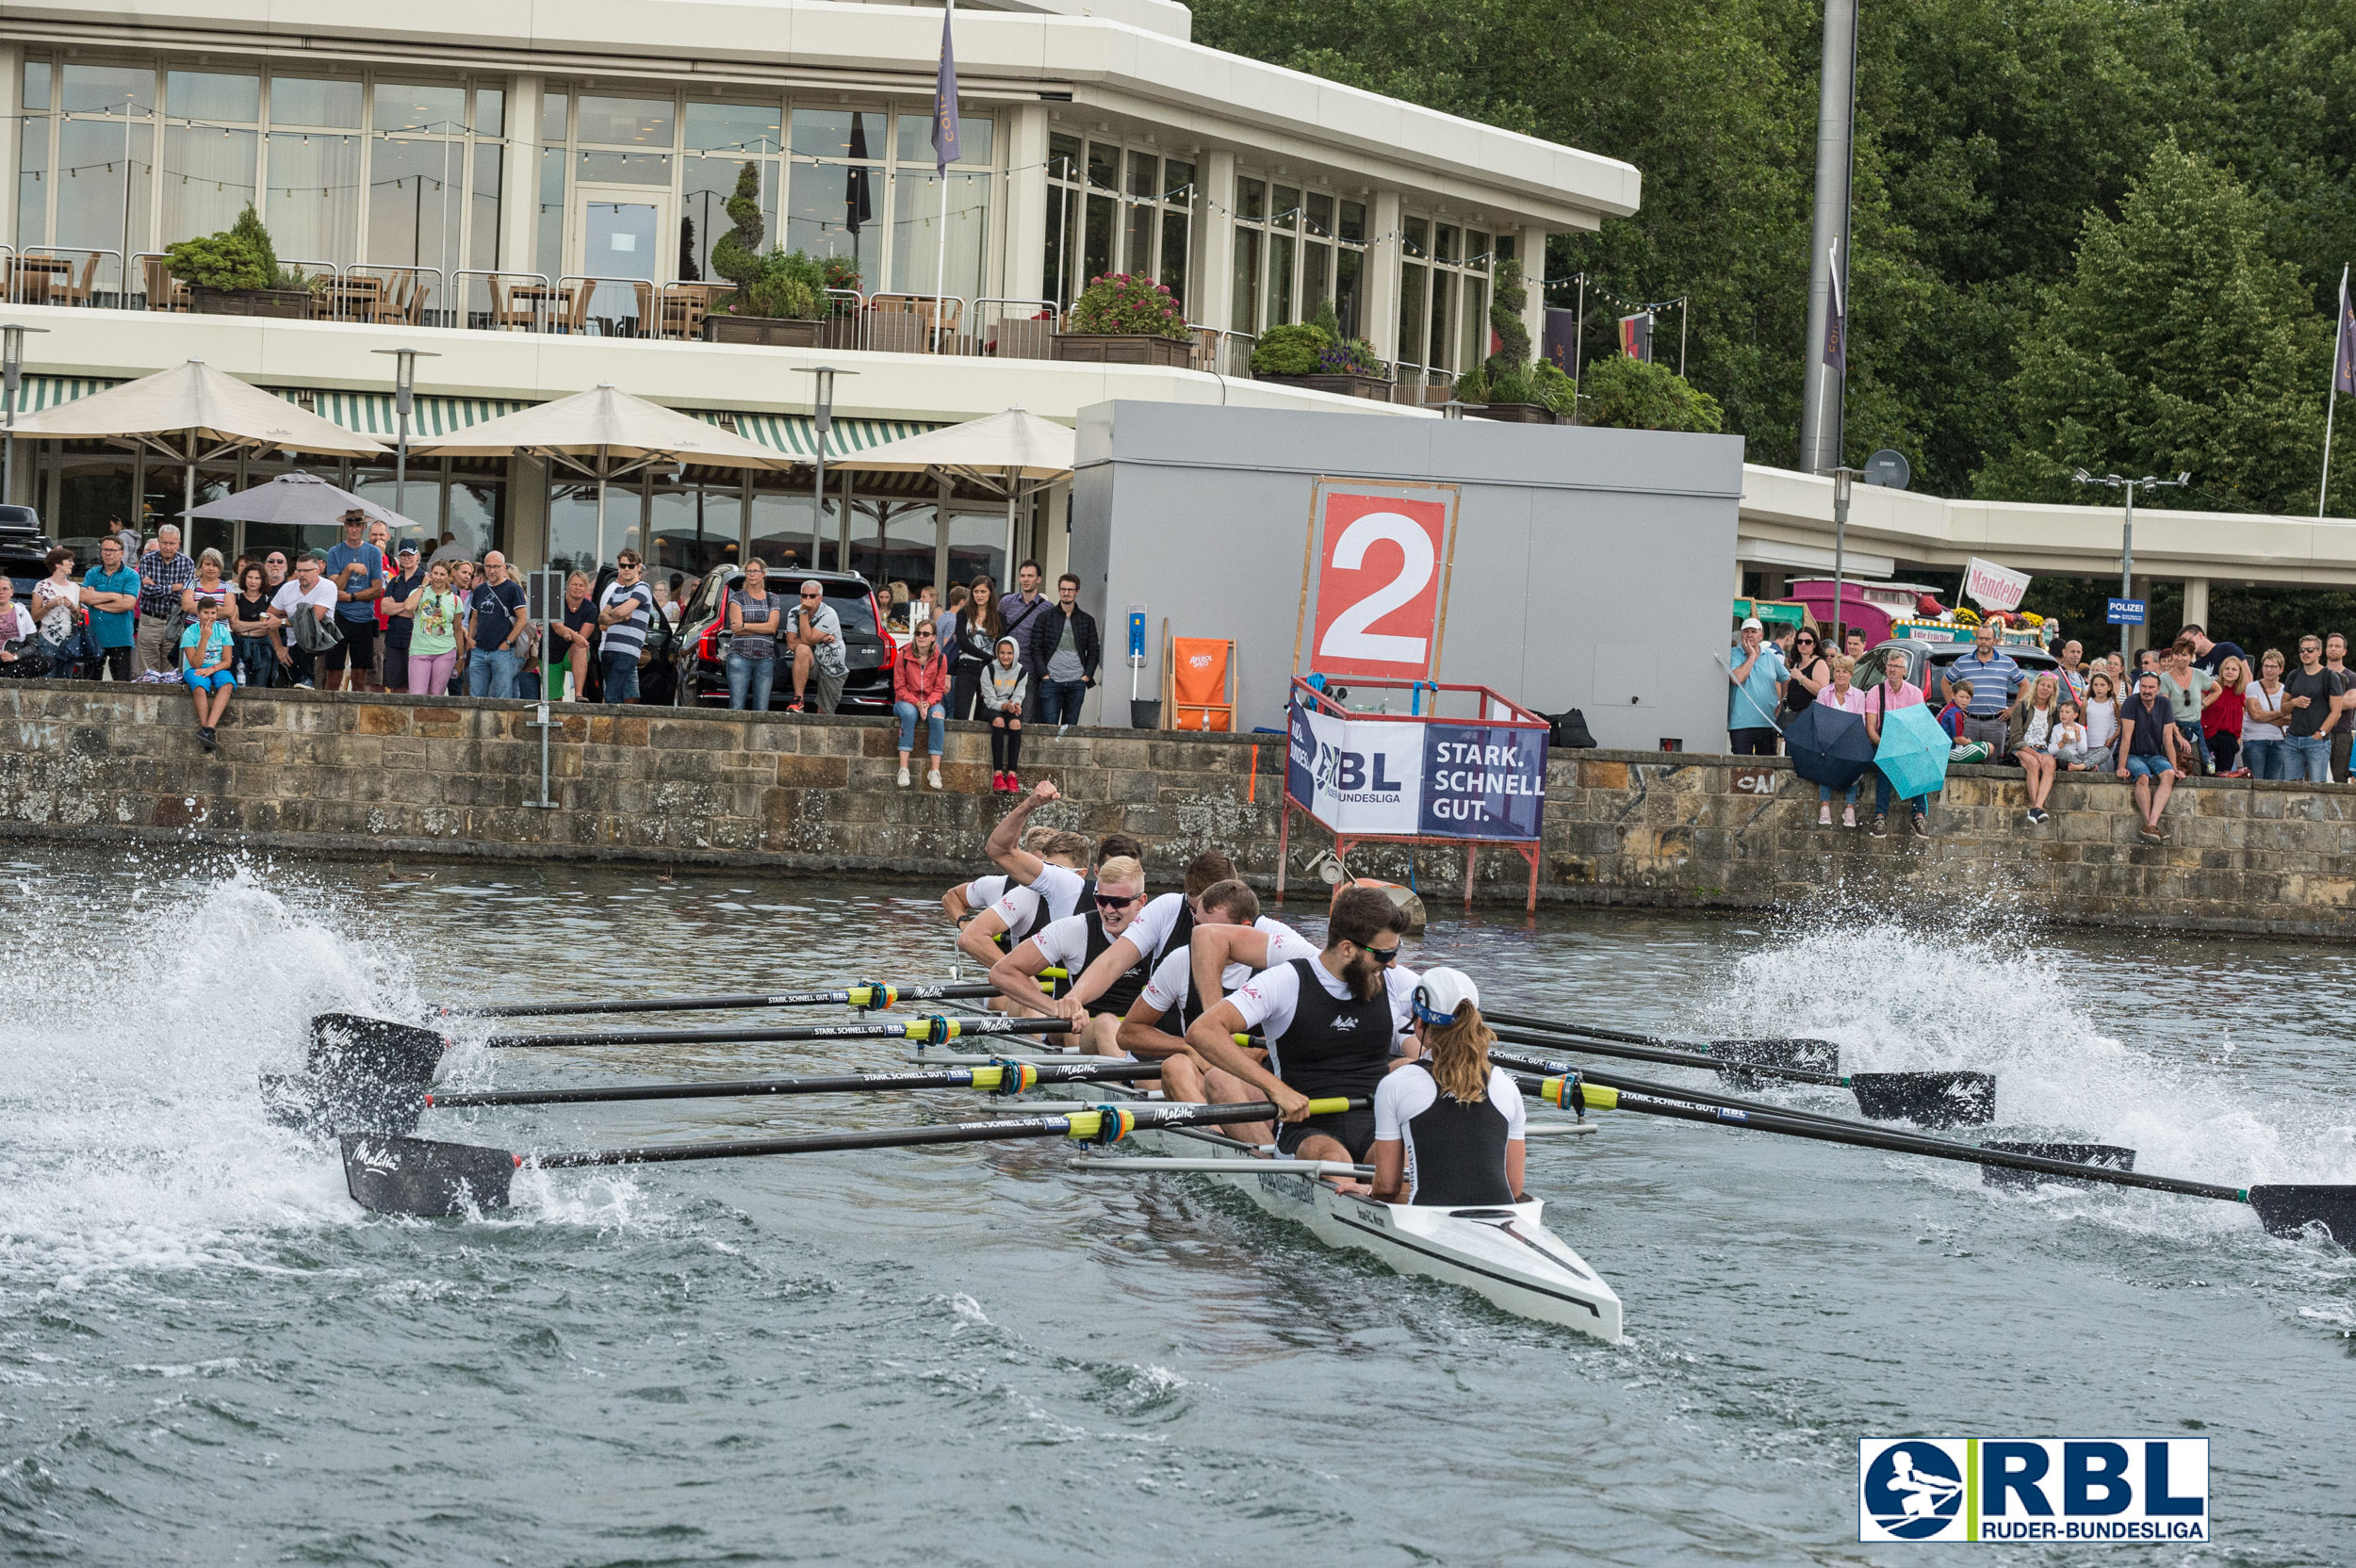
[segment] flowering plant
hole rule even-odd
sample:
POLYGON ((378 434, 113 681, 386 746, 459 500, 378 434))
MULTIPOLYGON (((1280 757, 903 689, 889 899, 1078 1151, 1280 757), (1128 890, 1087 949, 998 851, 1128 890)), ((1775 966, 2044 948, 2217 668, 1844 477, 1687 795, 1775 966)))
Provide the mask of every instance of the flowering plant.
POLYGON ((1178 301, 1167 287, 1143 275, 1124 273, 1103 275, 1091 280, 1074 305, 1068 319, 1067 332, 1084 335, 1150 335, 1183 340, 1192 335, 1178 301))

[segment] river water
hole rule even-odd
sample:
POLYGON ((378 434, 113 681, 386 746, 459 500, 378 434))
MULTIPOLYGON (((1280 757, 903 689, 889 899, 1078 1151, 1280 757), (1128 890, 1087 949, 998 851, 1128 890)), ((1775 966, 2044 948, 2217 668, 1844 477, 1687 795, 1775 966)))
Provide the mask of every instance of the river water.
MULTIPOLYGON (((1856 1541, 1856 1439, 1870 1435, 2204 1435, 2213 1440, 2214 1548, 2016 1548, 2010 1561, 2318 1564, 2356 1561, 2356 1259, 2321 1244, 2268 1239, 2243 1206, 2119 1190, 1996 1192, 1969 1168, 1604 1112, 1593 1137, 1532 1141, 1529 1178, 1551 1222, 1626 1298, 1629 1343, 1612 1348, 1342 1253, 1187 1176, 1117 1184, 1060 1171, 1062 1150, 1003 1145, 524 1175, 515 1210, 479 1223, 368 1217, 348 1201, 335 1160, 259 1115, 254 1074, 296 1063, 310 1013, 558 995, 660 994, 940 975, 950 951, 931 888, 695 873, 94 858, 13 848, 0 1017, 0 1559, 22 1563, 1248 1563, 1855 1562, 1911 1560, 1856 1541)), ((1436 923, 1409 954, 1470 969, 1497 1005, 1679 1034, 1803 1033, 1838 1039, 1848 1070, 1971 1065, 1997 1072, 2003 1124, 2134 1145, 2143 1169, 2218 1182, 2356 1180, 2355 953, 2306 945, 2034 929, 1995 911, 1926 928, 1860 909, 1789 923, 1563 913, 1436 923)), ((971 1112, 971 1097, 438 1112, 426 1135, 540 1149, 899 1122, 971 1112)), ((899 1065, 893 1047, 466 1054, 455 1073, 499 1086, 899 1065)), ((1801 1089, 1793 1102, 1846 1114, 1846 1096, 1801 1089)))

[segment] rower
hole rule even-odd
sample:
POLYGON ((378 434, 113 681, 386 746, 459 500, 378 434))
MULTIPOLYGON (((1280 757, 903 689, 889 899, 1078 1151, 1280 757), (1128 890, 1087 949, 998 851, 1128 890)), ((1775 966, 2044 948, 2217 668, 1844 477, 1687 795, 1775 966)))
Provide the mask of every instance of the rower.
POLYGON ((1200 897, 1212 886, 1237 879, 1233 858, 1215 848, 1196 855, 1186 869, 1183 893, 1168 893, 1154 897, 1118 940, 1085 973, 1074 975, 1067 995, 1083 1004, 1092 1003, 1120 975, 1142 962, 1150 975, 1170 951, 1186 949, 1201 914, 1200 897))
MULTIPOLYGON (((995 939, 1001 931, 1009 934, 1009 945, 1018 945, 1054 921, 1084 910, 1090 882, 1077 868, 1052 864, 1023 847, 1020 838, 1031 813, 1060 795, 1054 783, 1042 780, 1020 800, 990 834, 984 848, 1015 885, 959 933, 959 950, 982 962, 994 964, 999 958, 995 939)), ((1100 861, 1122 857, 1142 861, 1143 849, 1134 838, 1124 834, 1107 834, 1099 847, 1100 861)))
MULTIPOLYGON (((962 902, 969 912, 959 917, 958 949, 981 964, 991 964, 1048 923, 1047 906, 1035 891, 1017 883, 1006 873, 976 877, 944 894, 943 905, 956 912, 952 900, 962 902)), ((1036 826, 1023 834, 1023 851, 1036 857, 1044 870, 1072 874, 1084 880, 1092 846, 1085 834, 1036 826)))
POLYGON ((1188 1028, 1187 1044, 1212 1070, 1205 1075, 1209 1103, 1267 1099, 1278 1106, 1280 1126, 1258 1123, 1225 1128, 1229 1135, 1253 1144, 1274 1143, 1280 1153, 1303 1159, 1365 1162, 1376 1131, 1372 1107, 1310 1117, 1307 1104, 1313 1096, 1370 1097, 1391 1069, 1395 1048, 1412 1054, 1407 1033, 1416 975, 1396 964, 1405 917, 1387 896, 1374 890, 1350 889, 1335 901, 1329 920, 1326 947, 1314 958, 1298 959, 1267 971, 1209 1009, 1188 1028), (1255 1030, 1267 1037, 1268 1061, 1261 1066, 1232 1037, 1255 1030))
MULTIPOLYGON (((1067 1017, 1060 1004, 1044 997, 1035 977, 1052 964, 1076 974, 1105 951, 1136 918, 1144 902, 1145 878, 1141 863, 1132 857, 1116 857, 1099 864, 1088 910, 1050 923, 993 965, 989 977, 1003 996, 1023 1011, 1067 1017)), ((1135 999, 1149 975, 1142 961, 1104 989, 1095 1014, 1083 1014, 1083 1026, 1072 1036, 1083 1051, 1115 1057, 1125 1054, 1115 1042, 1121 1014, 1135 999)))
POLYGON ((1486 1054, 1495 1037, 1479 1012, 1479 992, 1470 978, 1455 968, 1437 967, 1424 971, 1410 1001, 1422 1055, 1385 1077, 1374 1094, 1373 1197, 1381 1201, 1448 1207, 1509 1204, 1522 1200, 1525 1159, 1525 1115, 1521 1090, 1506 1070, 1491 1064, 1486 1054))
POLYGON ((1228 994, 1241 988, 1253 974, 1318 953, 1318 948, 1287 923, 1267 917, 1257 917, 1242 923, 1216 925, 1198 924, 1190 939, 1189 985, 1196 995, 1228 994))
MULTIPOLYGON (((1114 1040, 1124 1055, 1140 1060, 1162 1060, 1166 1065, 1161 1086, 1165 1099, 1202 1101, 1201 1067, 1185 1041, 1186 1030, 1203 1011, 1202 1002, 1190 984, 1191 946, 1171 948, 1122 1017, 1114 1040)), ((1252 931, 1255 923, 1270 927, 1290 940, 1284 956, 1314 956, 1318 950, 1280 923, 1261 918, 1257 894, 1240 878, 1229 878, 1208 887, 1193 901, 1197 907, 1194 941, 1201 942, 1210 932, 1252 931)), ((1215 994, 1219 997, 1251 978, 1252 972, 1237 964, 1215 994)))
MULTIPOLYGON (((954 924, 961 927, 1004 895, 1010 882, 1003 873, 983 875, 954 885, 942 894, 941 904, 954 924)), ((1024 830, 1020 841, 1022 847, 1045 860, 1055 860, 1049 844, 1059 831, 1044 825, 1031 825, 1024 830)))

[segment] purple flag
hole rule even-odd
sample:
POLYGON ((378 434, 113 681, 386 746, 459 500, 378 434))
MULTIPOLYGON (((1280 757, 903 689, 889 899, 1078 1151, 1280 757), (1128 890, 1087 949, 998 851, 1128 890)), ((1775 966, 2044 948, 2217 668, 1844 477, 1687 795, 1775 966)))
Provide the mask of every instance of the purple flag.
POLYGON ((1845 311, 1841 292, 1841 281, 1837 249, 1830 282, 1826 331, 1822 362, 1827 367, 1845 376, 1845 311))
POLYGON ((945 5, 937 82, 933 129, 931 139, 937 155, 937 172, 941 172, 959 156, 957 122, 957 89, 952 40, 954 0, 945 5))
POLYGON ((1575 364, 1578 314, 1573 310, 1548 307, 1545 312, 1544 359, 1568 374, 1575 364))
POLYGON ((2351 305, 2348 269, 2344 268, 2335 344, 2334 389, 2341 393, 2356 395, 2356 311, 2351 305))

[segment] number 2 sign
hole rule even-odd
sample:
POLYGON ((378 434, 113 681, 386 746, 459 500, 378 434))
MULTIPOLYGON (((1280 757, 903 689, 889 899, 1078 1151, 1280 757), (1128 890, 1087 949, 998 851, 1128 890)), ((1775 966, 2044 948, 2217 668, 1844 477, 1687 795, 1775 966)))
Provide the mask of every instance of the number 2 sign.
POLYGON ((1304 604, 1313 594, 1316 607, 1313 636, 1298 667, 1330 675, 1415 679, 1431 679, 1437 665, 1443 630, 1453 493, 1443 490, 1444 498, 1320 487, 1311 531, 1310 582, 1304 583, 1304 604))

